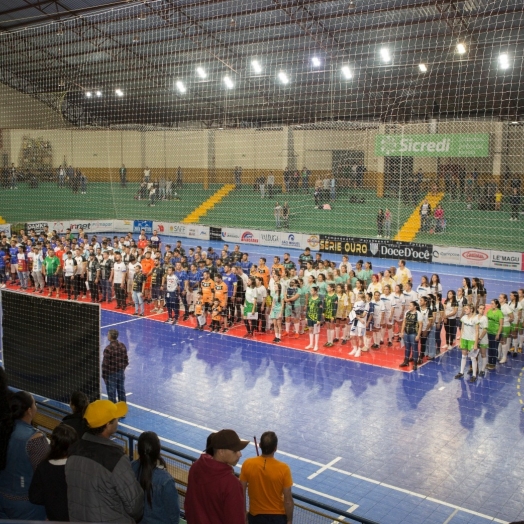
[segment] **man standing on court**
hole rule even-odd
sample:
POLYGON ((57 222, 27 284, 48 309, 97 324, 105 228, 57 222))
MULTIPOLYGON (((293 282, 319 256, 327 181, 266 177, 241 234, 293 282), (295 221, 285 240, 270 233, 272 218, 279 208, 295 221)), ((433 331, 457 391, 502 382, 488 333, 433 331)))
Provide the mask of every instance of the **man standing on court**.
POLYGON ((241 451, 248 445, 249 441, 240 439, 236 432, 230 429, 224 429, 209 436, 206 450, 192 466, 189 471, 187 491, 185 501, 185 512, 187 524, 245 524, 245 502, 241 484, 234 474, 233 468, 238 462, 242 455, 241 451))
POLYGON ((111 402, 116 402, 117 394, 119 402, 126 402, 125 381, 125 370, 129 363, 126 345, 118 341, 119 331, 111 328, 108 333, 109 345, 104 349, 102 367, 102 377, 106 384, 107 393, 108 397, 111 402))
POLYGON ((288 465, 274 458, 278 443, 278 438, 274 432, 268 431, 261 436, 260 443, 260 448, 262 452, 261 456, 245 459, 240 475, 240 481, 244 490, 244 499, 247 490, 249 497, 249 511, 247 515, 249 524, 292 524, 294 504, 291 490, 293 483, 290 469, 288 465))
POLYGON ((107 400, 97 400, 87 407, 84 417, 88 425, 87 431, 83 436, 71 449, 65 468, 65 475, 67 484, 68 508, 71 521, 84 522, 113 522, 133 524, 141 519, 144 506, 144 491, 133 473, 129 459, 120 445, 109 440, 118 428, 118 419, 124 417, 129 409, 123 401, 116 404, 107 400))

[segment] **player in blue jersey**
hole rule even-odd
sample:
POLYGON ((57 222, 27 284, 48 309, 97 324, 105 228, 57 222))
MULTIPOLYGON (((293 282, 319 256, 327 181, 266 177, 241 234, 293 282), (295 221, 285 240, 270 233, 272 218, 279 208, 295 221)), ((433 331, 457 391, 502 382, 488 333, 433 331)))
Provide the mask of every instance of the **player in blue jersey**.
POLYGON ((189 317, 189 309, 187 297, 188 287, 188 280, 187 273, 182 267, 181 263, 179 261, 175 266, 175 274, 179 280, 180 290, 180 294, 181 298, 184 308, 184 313, 183 320, 187 320, 189 317))
POLYGON ((228 326, 232 326, 234 321, 235 316, 235 312, 236 296, 238 285, 238 280, 237 276, 231 269, 230 263, 224 266, 223 280, 226 284, 228 288, 227 308, 228 326))
POLYGON ((10 266, 11 282, 14 286, 16 283, 18 268, 18 253, 17 242, 13 239, 9 248, 10 266))

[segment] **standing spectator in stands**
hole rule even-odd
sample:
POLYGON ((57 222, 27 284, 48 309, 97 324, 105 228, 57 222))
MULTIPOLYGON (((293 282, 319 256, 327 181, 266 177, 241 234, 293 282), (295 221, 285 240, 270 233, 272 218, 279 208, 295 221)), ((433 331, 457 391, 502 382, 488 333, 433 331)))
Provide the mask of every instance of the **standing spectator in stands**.
POLYGON ((6 399, 6 391, 1 391, 2 403, 9 401, 9 411, 2 414, 0 453, 0 518, 15 520, 45 520, 45 511, 43 507, 32 504, 29 500, 29 488, 36 468, 49 452, 49 446, 44 435, 31 425, 33 419, 37 412, 37 408, 33 397, 25 391, 18 391, 6 399))
POLYGON ((335 201, 336 197, 336 179, 334 174, 332 173, 331 172, 330 183, 330 197, 331 201, 335 201))
POLYGON ((97 400, 89 405, 85 413, 88 430, 81 440, 75 443, 71 449, 65 468, 65 472, 68 489, 68 507, 70 520, 82 522, 112 522, 133 523, 141 519, 144 505, 144 493, 133 472, 128 458, 120 445, 111 441, 111 437, 118 430, 118 420, 127 414, 128 407, 123 401, 116 404, 108 400, 97 400))
POLYGON ((500 188, 497 187, 495 194, 495 210, 498 211, 500 210, 502 202, 503 196, 502 192, 501 192, 500 188))
POLYGON ((177 170, 176 181, 175 189, 181 189, 183 186, 183 174, 181 166, 179 166, 177 170))
POLYGON ((150 183, 151 177, 151 170, 146 166, 143 173, 143 180, 146 184, 150 183))
POLYGON ((34 474, 29 490, 29 499, 34 504, 44 506, 46 512, 47 520, 61 522, 69 521, 66 478, 65 477, 65 465, 70 447, 80 438, 77 432, 69 425, 62 424, 55 427, 50 438, 50 452, 46 459, 39 464, 34 474))
POLYGON ((246 519, 245 510, 245 503, 241 483, 234 475, 233 468, 238 462, 242 455, 241 451, 248 445, 249 441, 240 439, 235 431, 227 428, 210 435, 208 439, 209 446, 206 446, 206 450, 192 466, 189 471, 187 491, 185 501, 185 512, 187 524, 245 524, 246 519))
POLYGON ((302 170, 302 189, 303 189, 305 193, 309 193, 309 178, 311 174, 311 172, 305 165, 302 170))
POLYGON ((431 214, 431 206, 428 201, 427 199, 424 199, 419 211, 421 222, 421 231, 425 232, 429 229, 428 225, 429 226, 431 214))
POLYGON ((284 206, 282 208, 282 227, 288 230, 289 226, 290 210, 288 202, 286 202, 288 201, 284 202, 284 206))
POLYGON ((18 176, 17 175, 17 171, 14 164, 13 162, 10 171, 10 189, 17 189, 17 180, 18 176))
POLYGON ((258 185, 260 192, 262 200, 263 199, 265 195, 266 184, 266 180, 264 176, 265 175, 261 175, 258 180, 258 185))
POLYGON ((235 189, 237 189, 237 190, 241 188, 241 180, 242 168, 239 166, 235 166, 234 173, 235 189))
POLYGON ((385 237, 389 239, 391 238, 391 234, 392 216, 391 212, 388 207, 385 210, 384 221, 385 233, 385 237))
POLYGON ((382 238, 384 234, 384 226, 385 218, 384 211, 380 208, 377 215, 377 226, 378 238, 382 238))
POLYGON ((100 283, 102 298, 99 302, 106 302, 110 303, 112 299, 111 285, 113 278, 113 261, 109 257, 109 251, 103 251, 102 260, 100 263, 100 283))
POLYGON ((273 171, 270 171, 270 172, 267 178, 267 190, 269 198, 271 198, 274 193, 275 177, 273 171))
POLYGON ((288 465, 274 458, 278 443, 278 438, 274 432, 269 431, 262 434, 260 441, 261 456, 246 459, 243 464, 240 476, 240 481, 244 490, 244 497, 247 501, 246 490, 249 495, 249 501, 248 524, 278 523, 285 524, 292 524, 294 504, 291 490, 293 483, 290 469, 288 465))
POLYGON ((123 163, 119 171, 120 177, 121 187, 125 188, 127 184, 127 170, 124 164, 123 163))
POLYGON ((56 255, 53 249, 48 249, 46 258, 44 259, 44 263, 42 269, 43 274, 46 278, 48 289, 48 297, 52 296, 51 295, 52 291, 56 291, 57 299, 59 296, 59 273, 61 268, 59 259, 56 255))
POLYGON ((108 399, 112 402, 116 402, 117 394, 119 402, 126 402, 125 381, 125 370, 129 363, 126 345, 118 341, 119 331, 111 328, 108 333, 108 339, 110 343, 104 350, 103 354, 102 371, 102 377, 106 384, 108 399))
POLYGON ((80 187, 81 194, 86 194, 87 192, 87 177, 84 173, 79 170, 78 171, 79 175, 79 179, 80 187))
POLYGON ((179 496, 174 479, 167 470, 166 461, 162 458, 160 441, 156 433, 148 431, 141 434, 138 440, 137 447, 139 458, 131 463, 133 471, 143 490, 145 497, 143 522, 151 524, 178 524, 180 520, 179 496))
POLYGON ((58 188, 63 188, 65 184, 66 172, 66 170, 64 166, 60 165, 59 169, 58 170, 58 188))
POLYGON ((291 188, 294 193, 297 193, 299 189, 300 181, 300 173, 298 170, 294 170, 291 183, 291 188))
POLYGON ((292 174, 291 170, 286 166, 286 167, 283 174, 284 184, 286 193, 289 193, 292 174))
POLYGON ((87 395, 80 391, 76 391, 71 394, 69 405, 73 413, 65 416, 62 420, 62 423, 72 427, 77 433, 79 438, 81 438, 87 429, 84 418, 85 412, 89 403, 87 395))
POLYGON ((511 216, 510 221, 518 221, 519 210, 521 201, 521 198, 519 194, 519 189, 513 186, 512 193, 509 198, 509 202, 511 207, 511 216))
POLYGON ((282 210, 282 206, 277 201, 274 210, 275 226, 277 229, 281 227, 282 210))

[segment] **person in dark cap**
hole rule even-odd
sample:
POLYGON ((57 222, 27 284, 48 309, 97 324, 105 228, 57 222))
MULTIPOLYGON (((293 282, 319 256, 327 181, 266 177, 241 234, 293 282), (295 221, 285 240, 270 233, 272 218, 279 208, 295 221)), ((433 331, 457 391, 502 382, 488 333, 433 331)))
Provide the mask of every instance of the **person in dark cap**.
POLYGON ((238 462, 242 455, 241 451, 248 445, 249 441, 240 439, 236 432, 230 429, 224 429, 209 436, 206 443, 206 450, 192 466, 189 471, 188 484, 185 502, 185 512, 187 524, 245 524, 246 519, 243 489, 239 481, 234 474, 233 468, 238 462))

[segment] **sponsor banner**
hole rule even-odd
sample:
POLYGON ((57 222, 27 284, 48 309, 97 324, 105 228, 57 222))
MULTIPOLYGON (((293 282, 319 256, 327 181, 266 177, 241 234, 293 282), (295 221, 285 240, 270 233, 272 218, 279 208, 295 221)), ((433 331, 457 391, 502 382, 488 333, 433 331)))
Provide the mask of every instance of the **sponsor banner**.
POLYGON ((76 220, 70 221, 66 228, 70 229, 72 233, 78 233, 79 230, 82 229, 86 232, 109 232, 114 231, 114 221, 110 220, 87 221, 83 220, 76 220))
POLYGON ((141 230, 144 229, 146 234, 147 235, 151 235, 153 230, 153 221, 151 220, 134 220, 133 223, 133 233, 140 234, 141 230))
POLYGON ((187 238, 193 238, 201 240, 210 240, 210 229, 208 226, 194 225, 188 225, 187 230, 187 238))
POLYGON ((438 263, 462 265, 461 252, 461 248, 457 247, 451 247, 437 246, 433 245, 433 262, 438 263))
POLYGON ((129 232, 133 232, 133 220, 114 220, 113 223, 114 230, 112 231, 119 232, 127 233, 129 232))
POLYGON ((28 232, 32 229, 34 229, 37 234, 43 232, 45 227, 50 225, 47 221, 40 221, 42 222, 38 222, 26 223, 26 232, 28 232))
POLYGON ((260 242, 261 245, 268 246, 281 247, 281 236, 280 232, 270 231, 256 231, 259 236, 260 242))
POLYGON ((296 249, 304 249, 307 247, 306 238, 310 236, 296 233, 290 233, 280 232, 281 240, 280 246, 285 248, 296 249))
POLYGON ((362 256, 393 259, 403 259, 411 261, 432 262, 433 246, 428 244, 419 244, 386 240, 379 240, 330 235, 320 235, 319 251, 329 253, 344 254, 358 256, 362 256))
POLYGON ((242 243, 255 244, 260 244, 261 242, 260 235, 260 231, 256 230, 252 230, 243 229, 241 232, 240 242, 242 243))
POLYGON ((222 240, 221 231, 222 231, 220 227, 212 227, 212 226, 208 229, 210 229, 209 234, 209 239, 212 240, 218 240, 218 241, 222 240))
POLYGON ((0 224, 0 234, 3 233, 5 233, 7 237, 11 237, 11 224, 0 224))
POLYGON ((496 251, 492 250, 490 253, 490 267, 495 268, 514 270, 518 271, 522 270, 523 258, 523 254, 516 252, 508 252, 496 251))
POLYGON ((491 250, 486 250, 470 248, 461 248, 461 264, 464 265, 479 267, 490 267, 491 259, 491 250))
POLYGON ((179 223, 161 222, 153 221, 153 230, 157 230, 159 234, 178 236, 183 237, 187 237, 188 224, 179 223))
POLYGON ((320 236, 315 234, 311 235, 305 234, 303 235, 305 244, 304 248, 309 247, 310 249, 315 251, 319 249, 320 241, 320 236))
POLYGON ((55 231, 59 234, 61 234, 65 233, 67 229, 70 225, 70 221, 53 221, 55 222, 50 222, 48 223, 50 232, 55 231))
POLYGON ((489 133, 469 133, 467 134, 424 134, 402 135, 377 135, 375 143, 375 152, 376 156, 401 156, 424 157, 489 157, 489 145, 490 137, 489 133))
POLYGON ((241 238, 244 231, 243 229, 233 228, 222 228, 221 233, 221 237, 226 243, 233 242, 237 243, 241 242, 241 238))

